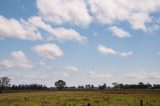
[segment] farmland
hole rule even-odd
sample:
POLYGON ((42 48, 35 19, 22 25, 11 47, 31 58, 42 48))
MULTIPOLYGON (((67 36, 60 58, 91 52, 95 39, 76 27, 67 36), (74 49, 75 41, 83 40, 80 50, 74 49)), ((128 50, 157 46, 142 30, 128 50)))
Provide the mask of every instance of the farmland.
POLYGON ((90 91, 24 91, 8 93, 1 93, 0 96, 0 106, 140 106, 140 100, 144 101, 143 102, 143 106, 160 106, 160 90, 114 90, 96 91, 92 90, 90 91))

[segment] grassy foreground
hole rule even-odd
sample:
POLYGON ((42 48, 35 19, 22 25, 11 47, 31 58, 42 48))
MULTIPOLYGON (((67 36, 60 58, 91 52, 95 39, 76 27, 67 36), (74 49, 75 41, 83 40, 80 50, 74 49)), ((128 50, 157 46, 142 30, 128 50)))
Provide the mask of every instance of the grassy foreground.
POLYGON ((123 91, 38 91, 26 92, 8 93, 4 93, 0 94, 0 106, 140 106, 140 98, 142 98, 143 102, 143 106, 160 106, 160 91, 156 90, 157 91, 147 90, 148 91, 138 90, 140 91, 134 90, 125 91, 121 90, 123 91), (89 103, 90 105, 87 104, 89 103))

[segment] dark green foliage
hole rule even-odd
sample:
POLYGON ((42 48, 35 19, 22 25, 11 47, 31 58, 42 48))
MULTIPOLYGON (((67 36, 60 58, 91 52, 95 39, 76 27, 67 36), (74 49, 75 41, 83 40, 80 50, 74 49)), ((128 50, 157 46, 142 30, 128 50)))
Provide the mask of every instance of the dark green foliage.
POLYGON ((9 82, 10 84, 10 79, 7 77, 0 77, 0 90, 3 89, 5 89, 9 87, 10 86, 9 82))
POLYGON ((107 87, 105 83, 101 86, 100 84, 99 86, 99 90, 105 90, 107 87))
POLYGON ((65 85, 66 87, 66 82, 62 80, 57 80, 59 81, 55 82, 55 85, 58 90, 60 90, 64 89, 65 85))

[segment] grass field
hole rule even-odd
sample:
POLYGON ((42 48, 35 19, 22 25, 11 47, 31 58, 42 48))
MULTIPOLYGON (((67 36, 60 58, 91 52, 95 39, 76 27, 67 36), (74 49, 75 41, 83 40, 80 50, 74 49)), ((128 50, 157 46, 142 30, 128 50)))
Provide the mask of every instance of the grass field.
POLYGON ((119 91, 39 91, 25 92, 5 93, 0 94, 0 106, 140 106, 140 97, 143 101, 143 106, 160 106, 160 91, 158 90, 154 91, 150 90, 144 90, 146 91, 140 90, 130 90, 126 91, 123 90, 119 91))

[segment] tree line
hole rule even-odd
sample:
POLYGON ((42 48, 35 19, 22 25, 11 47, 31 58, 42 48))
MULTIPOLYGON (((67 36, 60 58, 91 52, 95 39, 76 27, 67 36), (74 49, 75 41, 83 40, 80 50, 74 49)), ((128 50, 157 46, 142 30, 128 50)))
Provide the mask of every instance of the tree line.
POLYGON ((146 84, 142 82, 140 82, 137 84, 127 84, 119 83, 115 82, 111 84, 113 84, 113 87, 107 86, 105 82, 104 84, 97 86, 99 87, 93 86, 95 85, 88 84, 84 86, 85 85, 79 85, 78 87, 72 86, 70 87, 66 86, 66 82, 62 80, 59 80, 54 83, 55 87, 48 87, 44 85, 38 84, 23 84, 15 85, 11 85, 10 82, 11 81, 10 78, 6 77, 0 77, 0 93, 2 89, 3 90, 46 90, 50 89, 59 90, 70 90, 68 89, 72 90, 76 89, 81 90, 98 90, 115 89, 160 89, 160 84, 154 84, 152 85, 148 83, 146 84))

